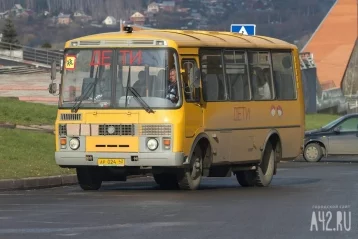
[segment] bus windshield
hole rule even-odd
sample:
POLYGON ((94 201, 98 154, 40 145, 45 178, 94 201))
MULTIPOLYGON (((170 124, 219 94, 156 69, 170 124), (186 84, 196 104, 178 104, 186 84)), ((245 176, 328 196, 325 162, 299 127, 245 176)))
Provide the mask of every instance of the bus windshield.
POLYGON ((178 57, 175 51, 171 49, 141 48, 122 48, 120 49, 68 49, 65 53, 62 82, 61 87, 61 108, 152 108, 169 108, 178 107, 182 101, 179 93, 178 57))

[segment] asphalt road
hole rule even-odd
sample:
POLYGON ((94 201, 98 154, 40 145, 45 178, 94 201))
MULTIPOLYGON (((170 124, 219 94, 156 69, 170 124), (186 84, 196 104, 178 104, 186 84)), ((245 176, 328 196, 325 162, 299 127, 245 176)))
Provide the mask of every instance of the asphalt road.
POLYGON ((106 183, 98 192, 85 192, 76 186, 37 190, 0 192, 0 239, 27 238, 49 239, 54 238, 83 238, 87 239, 102 238, 128 239, 145 238, 151 239, 168 238, 172 239, 247 238, 285 238, 358 238, 358 224, 358 163, 332 162, 313 163, 295 162, 280 163, 280 168, 269 188, 241 188, 235 178, 207 178, 202 181, 201 189, 197 191, 166 191, 158 189, 152 178, 139 178, 130 180, 124 183, 106 183), (326 223, 332 214, 327 226, 333 230, 337 228, 337 211, 343 212, 342 231, 324 231, 322 227, 322 214, 318 215, 319 206, 331 207, 323 209, 326 223), (310 231, 313 211, 316 215, 318 228, 312 227, 314 231, 310 231), (347 217, 351 212, 351 220, 347 217))

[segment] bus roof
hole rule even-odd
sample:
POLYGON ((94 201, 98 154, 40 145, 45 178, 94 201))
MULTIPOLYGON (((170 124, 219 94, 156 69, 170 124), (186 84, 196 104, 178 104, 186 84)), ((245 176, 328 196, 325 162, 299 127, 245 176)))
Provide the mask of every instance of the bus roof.
POLYGON ((227 47, 233 48, 237 47, 254 48, 267 48, 294 49, 298 48, 294 45, 282 40, 265 36, 248 36, 237 33, 214 31, 179 30, 171 30, 152 29, 148 30, 140 30, 129 33, 122 31, 116 32, 112 32, 90 35, 74 39, 67 42, 65 46, 67 48, 71 46, 71 42, 77 41, 80 47, 94 47, 98 46, 115 47, 121 45, 129 46, 127 40, 132 40, 132 43, 137 46, 142 45, 153 46, 153 40, 162 40, 167 41, 169 45, 181 47, 227 47))

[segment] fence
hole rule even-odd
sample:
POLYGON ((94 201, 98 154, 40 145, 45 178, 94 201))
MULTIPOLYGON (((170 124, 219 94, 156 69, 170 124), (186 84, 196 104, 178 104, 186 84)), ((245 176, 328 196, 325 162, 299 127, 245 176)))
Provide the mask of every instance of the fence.
POLYGON ((63 58, 63 54, 61 51, 57 51, 44 49, 35 48, 14 44, 7 43, 3 42, 0 42, 0 56, 18 61, 24 62, 25 63, 36 64, 40 66, 46 67, 50 67, 51 64, 54 60, 58 69, 61 67, 61 62, 63 58))

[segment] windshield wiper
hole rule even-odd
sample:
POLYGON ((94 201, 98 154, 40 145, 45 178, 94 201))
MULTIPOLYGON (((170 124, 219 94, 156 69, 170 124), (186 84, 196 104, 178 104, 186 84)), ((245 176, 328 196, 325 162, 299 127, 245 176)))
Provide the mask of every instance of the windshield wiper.
POLYGON ((130 65, 129 68, 127 80, 126 96, 125 104, 125 108, 127 108, 128 102, 128 90, 130 86, 129 87, 130 83, 130 79, 131 67, 130 65))
POLYGON ((127 90, 128 88, 134 96, 134 97, 137 101, 146 111, 146 112, 150 113, 154 113, 154 112, 150 107, 141 97, 133 87, 127 86, 127 90))
POLYGON ((127 80, 126 97, 125 106, 127 109, 128 101, 128 90, 130 90, 136 100, 146 111, 146 112, 150 113, 154 113, 154 112, 150 107, 141 97, 134 88, 130 86, 130 82, 131 66, 129 66, 129 68, 127 80))
MULTIPOLYGON (((80 96, 80 97, 75 103, 71 109, 72 114, 73 113, 77 113, 78 110, 81 104, 85 97, 87 97, 89 92, 93 87, 93 95, 95 92, 95 87, 97 84, 98 80, 99 68, 97 68, 96 74, 94 82, 91 82, 87 89, 85 93, 80 96)), ((94 94, 93 96, 93 101, 94 99, 94 94)))
POLYGON ((92 88, 93 88, 96 83, 94 82, 92 82, 84 94, 80 96, 80 97, 75 103, 71 109, 72 114, 73 113, 77 113, 78 110, 82 102, 87 95, 88 97, 88 94, 92 88))

